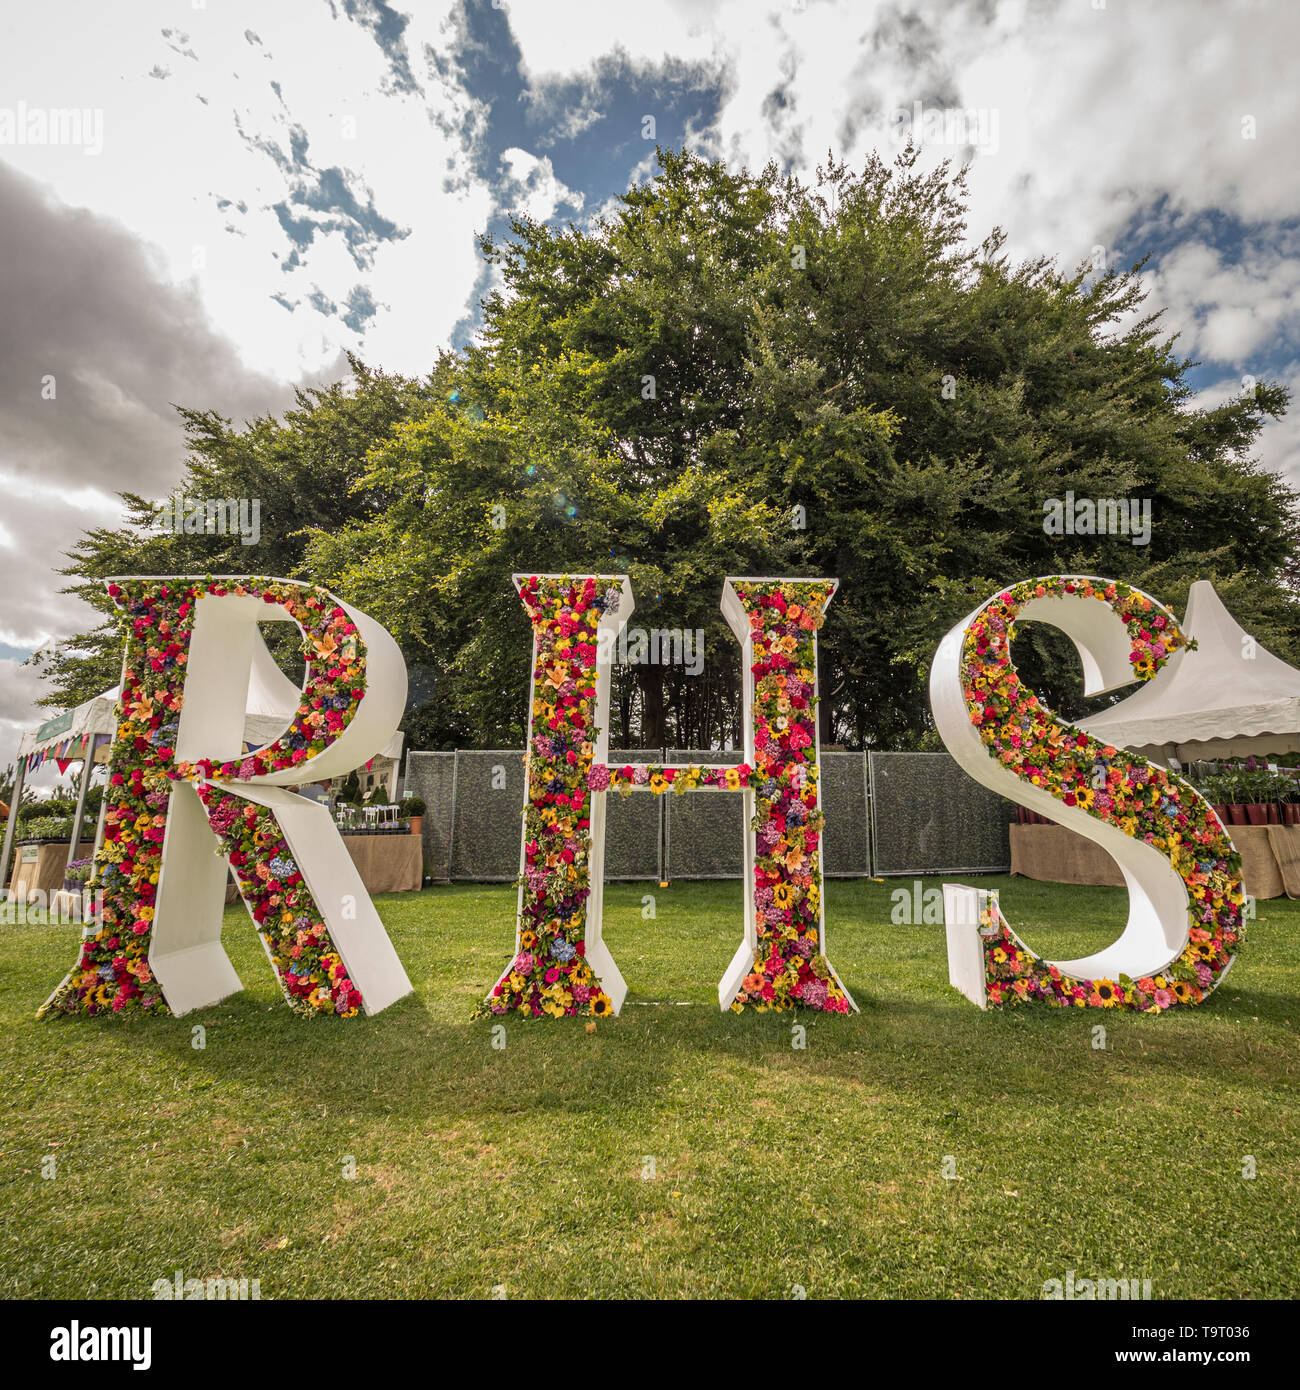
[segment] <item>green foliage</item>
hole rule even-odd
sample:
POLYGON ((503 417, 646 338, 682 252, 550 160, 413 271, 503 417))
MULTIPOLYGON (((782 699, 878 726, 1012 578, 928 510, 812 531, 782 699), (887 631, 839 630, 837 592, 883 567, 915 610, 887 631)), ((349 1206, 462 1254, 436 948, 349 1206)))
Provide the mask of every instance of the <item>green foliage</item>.
MULTIPOLYGON (((1295 598, 1278 583, 1295 562, 1297 534, 1290 491, 1246 456, 1264 418, 1285 409, 1286 393, 1274 386, 1210 411, 1187 410, 1186 369, 1141 306, 1134 274, 1064 275, 1045 260, 1011 266, 998 232, 976 251, 964 246, 964 182, 946 169, 922 175, 909 152, 891 169, 873 158, 859 175, 830 164, 812 188, 663 151, 658 178, 624 196, 617 214, 588 233, 516 221, 508 244, 485 244, 506 285, 486 301, 484 334, 459 365, 455 398, 377 449, 357 490, 400 500, 375 522, 314 541, 308 562, 366 600, 442 666, 436 738, 446 743, 519 741, 518 693, 526 684, 526 624, 504 594, 509 569, 613 568, 631 573, 638 601, 635 624, 705 628, 709 663, 698 681, 648 665, 620 673, 614 687, 614 742, 709 744, 736 732, 737 661, 715 607, 725 573, 833 574, 843 581, 823 635, 823 735, 853 744, 918 745, 928 734, 925 673, 941 634, 1004 579, 1072 569, 1138 581, 1177 604, 1194 578, 1212 577, 1240 617, 1283 655, 1300 656, 1295 598), (1150 497, 1156 526, 1148 548, 1124 537, 1047 536, 1042 503, 1070 489, 1081 496, 1150 497), (565 522, 557 497, 577 506, 577 522, 565 522)), ((1038 635, 1025 660, 1048 699, 1071 705, 1078 683, 1073 655, 1038 635)))
MULTIPOLYGON (((56 815, 46 814, 19 821, 21 837, 28 840, 45 840, 66 841, 71 838, 73 819, 72 814, 56 815)), ((92 820, 84 820, 82 828, 81 841, 88 844, 94 841, 95 825, 92 820)))

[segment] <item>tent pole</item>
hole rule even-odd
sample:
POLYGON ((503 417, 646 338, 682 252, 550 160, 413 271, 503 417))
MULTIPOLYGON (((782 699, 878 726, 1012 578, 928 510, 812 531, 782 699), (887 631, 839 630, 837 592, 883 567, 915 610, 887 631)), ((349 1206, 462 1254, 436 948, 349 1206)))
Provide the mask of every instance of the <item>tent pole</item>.
POLYGON ((80 835, 90 777, 93 770, 93 756, 90 748, 91 736, 87 735, 84 761, 68 853, 67 865, 71 865, 75 858, 80 845, 80 835))
POLYGON ((3 850, 0 854, 0 898, 7 900, 9 892, 8 881, 9 862, 14 840, 17 821, 24 786, 26 767, 26 758, 20 754, 17 760, 12 802, 4 836, 3 850))
POLYGON ((104 789, 104 795, 101 801, 101 805, 97 821, 96 833, 92 853, 92 859, 97 855, 103 843, 106 814, 108 803, 108 785, 104 789))

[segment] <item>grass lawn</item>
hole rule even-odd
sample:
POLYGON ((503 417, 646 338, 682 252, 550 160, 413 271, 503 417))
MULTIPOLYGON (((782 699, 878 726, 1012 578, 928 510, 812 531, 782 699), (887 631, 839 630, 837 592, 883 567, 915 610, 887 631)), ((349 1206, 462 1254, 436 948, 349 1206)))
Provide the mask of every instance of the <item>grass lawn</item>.
MULTIPOLYGON (((74 959, 78 927, 0 927, 3 1111, 0 1133, 0 1290, 5 1296, 146 1297, 156 1278, 259 1278, 262 1297, 554 1297, 807 1296, 1037 1297, 1049 1277, 1150 1278, 1154 1297, 1293 1297, 1300 1293, 1298 1059, 1300 903, 1264 902, 1247 949, 1208 1004, 1155 1019, 1093 1009, 984 1014, 948 988, 942 926, 891 927, 890 884, 831 880, 827 892, 830 956, 863 1011, 856 1018, 720 1014, 715 989, 741 935, 739 882, 608 887, 605 936, 630 986, 623 1015, 588 1035, 581 1021, 508 1021, 503 1051, 468 1013, 511 953, 515 889, 463 884, 377 899, 416 994, 374 1019, 305 1022, 289 1014, 242 907, 227 911, 226 944, 248 989, 219 1006, 179 1019, 33 1021, 33 1012, 74 959), (642 920, 641 895, 653 890, 658 918, 642 920), (793 1022, 807 1025, 807 1049, 792 1047, 793 1022), (1091 1029, 1105 1022, 1108 1048, 1094 1049, 1091 1029), (190 1047, 197 1023, 207 1029, 205 1050, 190 1047), (44 1156, 56 1156, 56 1177, 42 1178, 44 1156)), ((991 878, 1010 922, 1050 957, 1079 957, 1116 936, 1127 909, 1123 891, 991 878)))

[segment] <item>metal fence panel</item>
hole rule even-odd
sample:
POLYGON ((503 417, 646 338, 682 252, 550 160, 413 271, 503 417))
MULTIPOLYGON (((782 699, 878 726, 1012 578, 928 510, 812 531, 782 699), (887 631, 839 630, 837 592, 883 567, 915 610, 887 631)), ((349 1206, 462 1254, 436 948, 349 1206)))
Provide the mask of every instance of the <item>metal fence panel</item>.
POLYGON ((455 791, 455 752, 412 751, 407 754, 404 795, 420 797, 426 805, 422 828, 422 846, 425 872, 438 881, 450 880, 450 849, 455 791))
MULTIPOLYGON (((606 827, 605 876, 607 880, 649 879, 657 882, 661 877, 664 798, 645 791, 636 791, 625 796, 614 791, 606 796, 606 827)), ((663 762, 663 749, 611 750, 608 755, 609 767, 663 762)))
POLYGON ((521 842, 521 820, 525 786, 522 750, 471 751, 459 750, 456 755, 456 786, 451 845, 451 878, 459 880, 490 881, 512 881, 518 877, 521 842))
POLYGON ((822 871, 829 877, 852 877, 869 876, 871 872, 870 845, 867 808, 866 755, 861 752, 822 752, 820 762, 821 776, 820 797, 826 823, 823 839, 822 871))
MULTIPOLYGON (((744 834, 750 833, 744 822, 743 799, 739 794, 723 791, 696 791, 679 794, 671 792, 663 794, 666 804, 667 874, 668 878, 701 879, 741 877, 744 863, 744 834)), ((669 749, 666 755, 668 763, 680 765, 692 763, 734 766, 743 762, 743 753, 736 751, 669 749)))
POLYGON ((873 857, 876 875, 1010 871, 1009 803, 974 780, 946 753, 871 753, 868 758, 873 857))
MULTIPOLYGON (((837 877, 957 872, 1006 871, 1009 867, 1009 804, 967 777, 947 754, 826 752, 822 756, 822 798, 826 816, 824 872, 837 877), (871 788, 869 799, 863 788, 864 771, 871 788)), ((523 784, 522 751, 515 749, 445 753, 412 751, 408 754, 405 790, 427 802, 422 838, 427 872, 439 879, 510 882, 517 876, 523 784)), ((738 877, 743 869, 743 805, 740 796, 711 792, 656 796, 642 790, 625 797, 613 792, 608 799, 606 874, 609 879, 708 878, 738 877)), ((738 764, 739 751, 638 749, 610 751, 610 765, 650 762, 738 764)))

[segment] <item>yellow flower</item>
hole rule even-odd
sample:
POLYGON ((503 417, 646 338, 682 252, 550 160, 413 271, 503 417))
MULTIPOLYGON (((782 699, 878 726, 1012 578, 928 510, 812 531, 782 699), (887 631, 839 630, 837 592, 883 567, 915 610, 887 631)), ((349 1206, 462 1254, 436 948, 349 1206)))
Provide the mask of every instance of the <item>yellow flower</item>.
POLYGON ((1107 979, 1101 979, 1094 982, 1094 992, 1103 1007, 1115 1007, 1120 1001, 1120 992, 1117 986, 1111 981, 1107 979))

